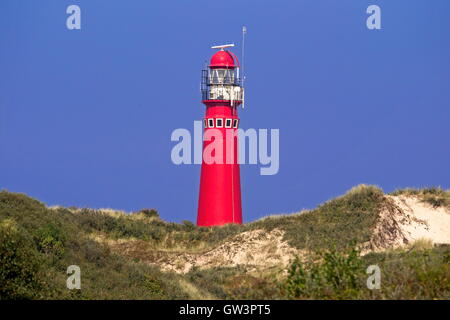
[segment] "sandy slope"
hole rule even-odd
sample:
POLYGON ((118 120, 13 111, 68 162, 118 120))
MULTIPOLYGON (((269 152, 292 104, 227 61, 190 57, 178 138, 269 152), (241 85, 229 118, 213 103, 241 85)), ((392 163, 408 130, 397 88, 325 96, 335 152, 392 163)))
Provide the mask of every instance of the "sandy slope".
POLYGON ((412 242, 419 239, 428 239, 435 243, 450 243, 450 212, 445 207, 434 208, 430 205, 422 202, 418 199, 414 197, 396 196, 398 197, 390 197, 394 202, 403 212, 404 216, 409 216, 411 221, 405 221, 405 223, 400 223, 400 227, 408 242, 412 242))
POLYGON ((275 229, 269 233, 263 230, 256 230, 244 232, 226 241, 222 244, 211 250, 201 254, 187 254, 183 253, 174 255, 171 258, 159 263, 161 269, 167 271, 172 271, 184 273, 190 271, 192 267, 204 268, 220 266, 223 267, 245 266, 251 269, 271 268, 277 266, 285 267, 293 256, 299 252, 290 246, 283 240, 284 231, 275 229))

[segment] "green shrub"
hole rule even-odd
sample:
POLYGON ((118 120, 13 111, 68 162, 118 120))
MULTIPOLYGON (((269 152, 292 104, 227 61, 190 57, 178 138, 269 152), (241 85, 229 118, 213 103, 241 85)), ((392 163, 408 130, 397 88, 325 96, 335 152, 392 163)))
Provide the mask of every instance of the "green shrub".
POLYGON ((339 252, 335 250, 329 250, 320 252, 315 256, 306 262, 301 262, 297 257, 293 262, 289 269, 285 287, 288 298, 300 299, 345 299, 356 298, 360 289, 364 286, 363 277, 364 274, 363 263, 356 249, 352 249, 347 252, 339 252))
POLYGON ((26 299, 39 298, 43 287, 39 277, 39 269, 40 263, 33 245, 31 238, 27 237, 23 232, 13 225, 12 220, 2 220, 0 224, 0 300, 9 299, 26 299))
POLYGON ((142 209, 137 213, 141 213, 143 214, 147 217, 152 218, 157 217, 155 218, 159 218, 159 215, 156 209, 142 209))
POLYGON ((164 299, 165 297, 164 292, 161 286, 161 281, 153 276, 145 275, 144 285, 147 290, 148 290, 148 294, 154 299, 164 299))
POLYGON ((363 257, 366 265, 377 264, 382 271, 381 286, 381 290, 365 291, 365 298, 376 299, 450 299, 450 270, 449 265, 450 245, 444 245, 438 246, 431 248, 427 248, 423 246, 413 246, 406 250, 399 250, 377 253, 371 253, 363 257))
POLYGON ((196 227, 191 221, 187 220, 183 220, 182 223, 182 224, 185 228, 186 231, 193 231, 196 227))
POLYGON ((59 258, 63 256, 65 249, 64 250, 65 237, 61 230, 52 223, 49 223, 44 226, 40 228, 35 232, 35 236, 38 250, 46 254, 52 254, 56 257, 59 258))

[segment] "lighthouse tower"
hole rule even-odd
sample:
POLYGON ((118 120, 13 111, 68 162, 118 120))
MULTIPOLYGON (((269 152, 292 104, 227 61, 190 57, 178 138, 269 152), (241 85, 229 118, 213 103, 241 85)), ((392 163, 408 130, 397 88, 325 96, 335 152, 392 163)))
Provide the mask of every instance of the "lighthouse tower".
POLYGON ((203 160, 202 161, 198 209, 197 226, 208 226, 221 225, 229 223, 242 224, 242 215, 240 181, 240 171, 238 161, 238 143, 237 130, 239 123, 237 108, 243 103, 244 91, 239 74, 239 62, 235 54, 226 49, 235 45, 212 46, 213 49, 220 49, 212 57, 206 71, 202 70, 202 100, 206 107, 204 122, 203 160))

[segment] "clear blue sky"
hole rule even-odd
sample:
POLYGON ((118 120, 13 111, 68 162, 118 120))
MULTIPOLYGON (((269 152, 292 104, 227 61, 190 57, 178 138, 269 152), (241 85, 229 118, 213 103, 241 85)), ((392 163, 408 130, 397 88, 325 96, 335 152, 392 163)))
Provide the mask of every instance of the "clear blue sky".
POLYGON ((376 184, 388 192, 396 188, 439 185, 448 189, 450 180, 450 40, 450 0, 393 1, 371 0, 244 1, 52 0, 1 0, 0 5, 0 188, 29 194, 50 205, 108 207, 131 211, 146 207, 157 208, 163 218, 170 221, 195 220, 196 216, 200 169, 198 165, 174 166, 170 158, 172 129, 191 128, 204 112, 199 91, 200 71, 212 52, 210 45, 232 42, 240 43, 242 24, 248 27, 246 46, 247 106, 241 113, 241 128, 280 128, 280 172, 273 176, 260 176, 258 166, 244 165, 241 170, 244 221, 250 221, 267 214, 289 212, 313 207, 361 183, 376 184), (82 12, 82 31, 69 31, 66 27, 66 7, 72 4, 80 5, 82 12), (365 9, 371 4, 380 5, 382 12, 382 30, 367 30, 365 9))

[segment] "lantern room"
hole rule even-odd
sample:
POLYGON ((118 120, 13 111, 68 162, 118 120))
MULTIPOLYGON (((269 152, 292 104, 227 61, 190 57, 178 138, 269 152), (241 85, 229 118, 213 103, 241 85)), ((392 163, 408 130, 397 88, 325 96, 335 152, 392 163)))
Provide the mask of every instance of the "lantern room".
POLYGON ((222 46, 216 46, 211 48, 220 49, 212 57, 209 65, 207 69, 202 71, 202 81, 201 83, 202 97, 204 104, 212 103, 216 101, 225 102, 229 102, 231 106, 236 106, 242 103, 244 90, 239 75, 239 62, 235 54, 224 49, 235 45, 224 45, 222 46))

